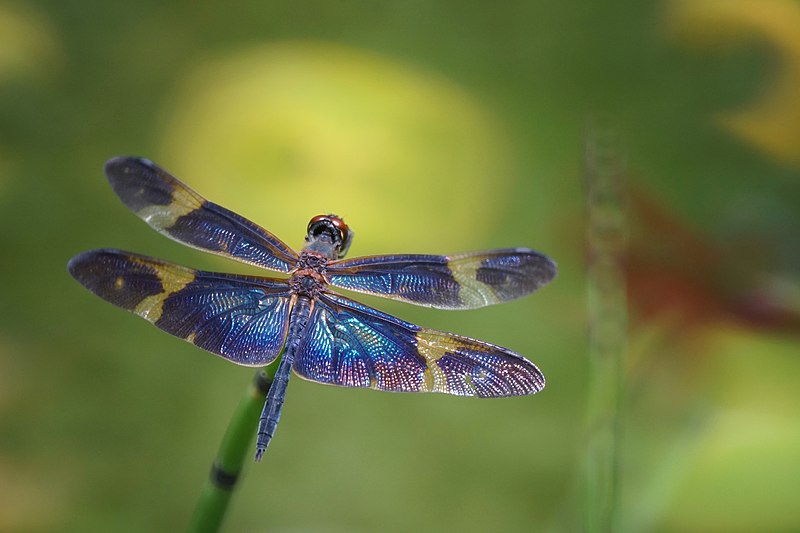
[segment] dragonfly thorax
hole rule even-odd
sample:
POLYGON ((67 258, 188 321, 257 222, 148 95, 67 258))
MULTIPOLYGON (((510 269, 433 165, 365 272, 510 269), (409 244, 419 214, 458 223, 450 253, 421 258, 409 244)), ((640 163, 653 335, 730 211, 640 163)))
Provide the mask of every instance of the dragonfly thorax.
POLYGON ((296 269, 293 271, 289 281, 290 287, 293 293, 309 297, 314 299, 328 282, 325 278, 326 267, 329 259, 320 253, 304 249, 299 258, 296 269))

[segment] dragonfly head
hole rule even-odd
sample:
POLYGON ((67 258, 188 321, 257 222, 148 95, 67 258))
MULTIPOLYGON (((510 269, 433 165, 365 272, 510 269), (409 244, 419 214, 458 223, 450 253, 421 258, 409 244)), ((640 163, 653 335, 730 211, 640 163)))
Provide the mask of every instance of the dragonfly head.
POLYGON ((326 215, 318 215, 312 218, 308 225, 306 239, 306 249, 314 251, 323 254, 331 259, 339 259, 345 256, 349 248, 353 238, 354 233, 349 228, 342 218, 332 214, 326 215))

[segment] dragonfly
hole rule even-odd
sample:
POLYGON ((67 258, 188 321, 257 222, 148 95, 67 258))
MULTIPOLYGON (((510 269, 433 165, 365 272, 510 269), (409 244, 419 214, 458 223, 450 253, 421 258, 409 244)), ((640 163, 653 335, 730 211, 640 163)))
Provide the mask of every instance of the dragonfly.
POLYGON ((303 379, 324 384, 399 392, 433 392, 486 398, 531 395, 544 389, 545 377, 533 362, 506 348, 463 336, 414 325, 337 293, 333 287, 438 309, 473 309, 522 297, 550 282, 556 276, 556 264, 544 254, 523 247, 451 255, 381 255, 344 259, 355 235, 341 217, 331 214, 313 216, 308 225, 303 249, 298 253, 258 224, 207 200, 148 159, 124 156, 109 160, 104 167, 110 185, 125 205, 155 230, 185 245, 288 276, 279 278, 200 271, 142 255, 115 249, 97 249, 81 253, 69 260, 68 271, 82 285, 100 298, 142 317, 164 331, 234 363, 254 367, 268 366, 282 354, 259 420, 255 461, 260 461, 277 428, 292 370, 303 379))

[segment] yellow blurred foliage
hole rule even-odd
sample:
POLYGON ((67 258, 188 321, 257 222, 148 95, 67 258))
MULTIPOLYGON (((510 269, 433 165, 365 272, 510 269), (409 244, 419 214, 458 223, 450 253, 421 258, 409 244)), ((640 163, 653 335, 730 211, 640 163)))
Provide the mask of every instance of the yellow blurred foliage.
POLYGON ((800 508, 795 504, 800 488, 800 479, 796 474, 800 465, 800 427, 797 423, 797 411, 800 406, 800 398, 796 393, 796 377, 800 368, 794 339, 762 335, 754 336, 750 330, 729 325, 715 328, 708 337, 708 352, 714 356, 709 383, 704 392, 704 399, 713 403, 714 411, 706 411, 706 429, 699 435, 682 480, 676 486, 667 512, 665 531, 716 531, 737 532, 760 531, 794 531, 800 521, 800 508))
POLYGON ((0 6, 0 83, 16 77, 38 77, 48 75, 57 63, 57 58, 61 55, 61 51, 54 36, 54 28, 50 22, 42 13, 32 10, 29 6, 23 9, 6 4, 0 6))
POLYGON ((372 53, 329 43, 299 41, 255 46, 204 59, 181 79, 178 89, 168 103, 162 155, 158 160, 205 196, 264 225, 290 245, 301 246, 307 221, 316 214, 332 212, 344 217, 357 234, 352 255, 392 252, 455 252, 486 236, 503 203, 489 200, 508 196, 506 149, 490 116, 469 94, 451 82, 372 53))
MULTIPOLYGON (((59 62, 61 51, 56 40, 53 26, 44 15, 28 6, 24 8, 6 4, 0 6, 0 84, 17 79, 39 79, 52 73, 59 62)), ((0 196, 4 192, 8 178, 16 162, 16 156, 0 144, 0 196)))
POLYGON ((736 136, 767 155, 784 163, 800 165, 800 3, 790 0, 677 0, 672 3, 669 21, 673 30, 682 41, 712 50, 721 44, 738 43, 753 39, 765 40, 779 57, 779 67, 758 101, 738 111, 721 114, 717 118, 718 123, 736 136))

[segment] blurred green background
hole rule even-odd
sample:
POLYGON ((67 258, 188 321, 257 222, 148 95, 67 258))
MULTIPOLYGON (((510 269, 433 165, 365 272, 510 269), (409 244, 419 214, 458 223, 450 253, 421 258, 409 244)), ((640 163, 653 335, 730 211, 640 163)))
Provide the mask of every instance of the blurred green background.
POLYGON ((157 162, 205 196, 263 225, 291 245, 300 247, 308 218, 323 211, 340 213, 358 233, 350 255, 447 252, 524 245, 544 251, 559 263, 559 278, 534 296, 494 308, 450 313, 361 298, 406 320, 504 345, 536 361, 548 378, 547 390, 535 397, 488 401, 426 395, 393 395, 292 381, 279 430, 263 463, 248 468, 227 521, 227 531, 572 531, 582 525, 580 497, 588 381, 583 146, 587 120, 596 114, 611 117, 627 163, 629 330, 626 355, 618 529, 626 531, 795 531, 800 529, 800 394, 800 288, 800 3, 794 0, 618 2, 258 2, 0 2, 0 424, 0 531, 166 531, 184 528, 231 412, 253 374, 177 340, 90 295, 66 274, 66 260, 84 249, 114 246, 209 270, 252 272, 245 267, 180 246, 152 232, 116 199, 101 173, 104 160, 116 155, 143 155, 157 162))

